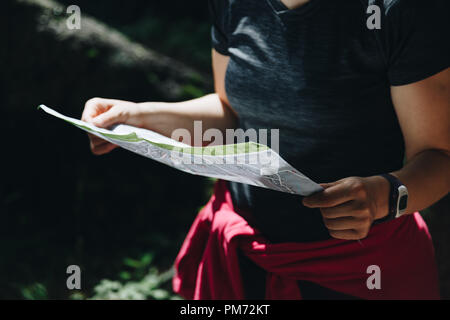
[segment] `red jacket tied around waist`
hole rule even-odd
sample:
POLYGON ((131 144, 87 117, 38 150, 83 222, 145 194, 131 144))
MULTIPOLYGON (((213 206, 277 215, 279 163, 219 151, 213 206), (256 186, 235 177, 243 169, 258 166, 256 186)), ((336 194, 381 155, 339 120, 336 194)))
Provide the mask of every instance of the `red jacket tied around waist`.
POLYGON ((246 256, 267 272, 266 299, 301 299, 301 293, 296 281, 304 280, 313 282, 327 288, 363 299, 439 299, 437 274, 432 243, 427 227, 419 213, 406 216, 373 226, 368 236, 360 242, 334 239, 309 243, 287 243, 273 244, 266 240, 260 232, 251 226, 234 210, 230 194, 224 181, 219 181, 215 187, 214 194, 208 203, 200 212, 194 222, 175 261, 176 272, 173 282, 174 291, 187 299, 245 299, 244 290, 239 267, 238 250, 242 251, 246 256), (373 265, 380 267, 380 289, 370 289, 366 282, 371 275, 367 268, 373 265))

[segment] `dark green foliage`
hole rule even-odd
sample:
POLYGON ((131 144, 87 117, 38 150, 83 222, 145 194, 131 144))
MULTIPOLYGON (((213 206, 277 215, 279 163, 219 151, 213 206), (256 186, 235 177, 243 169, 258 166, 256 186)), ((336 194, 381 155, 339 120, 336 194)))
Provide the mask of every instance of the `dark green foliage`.
POLYGON ((74 4, 79 5, 83 12, 98 18, 121 31, 131 39, 178 59, 205 72, 210 72, 210 41, 209 37, 210 29, 207 0, 195 1, 149 1, 135 0, 126 2, 105 0, 96 1, 80 0, 76 1, 64 0, 59 2, 69 5, 74 4))
MULTIPOLYGON (((96 157, 89 152, 87 136, 81 131, 36 109, 36 104, 45 103, 70 116, 79 117, 87 99, 96 96, 142 101, 171 101, 194 97, 211 89, 210 78, 197 71, 128 40, 111 29, 89 18, 81 31, 72 33, 60 25, 66 22, 61 17, 62 7, 51 1, 30 1, 8 0, 2 4, 0 33, 5 42, 0 48, 0 101, 2 112, 2 164, 0 184, 0 298, 22 298, 26 299, 112 297, 170 298, 170 269, 181 242, 198 210, 207 200, 210 184, 208 180, 183 173, 123 150, 116 150, 104 157, 96 157), (80 265, 82 272, 82 291, 71 291, 66 289, 66 267, 72 264, 80 265), (113 283, 116 289, 108 292, 108 283, 113 283), (104 282, 100 285, 101 279, 112 279, 104 282)), ((127 10, 116 6, 117 13, 127 10)))

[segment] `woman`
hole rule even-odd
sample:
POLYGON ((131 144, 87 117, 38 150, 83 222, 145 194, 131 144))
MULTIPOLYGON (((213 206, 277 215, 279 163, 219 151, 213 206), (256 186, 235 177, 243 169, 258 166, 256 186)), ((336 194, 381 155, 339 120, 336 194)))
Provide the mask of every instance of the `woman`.
MULTIPOLYGON (((280 129, 279 151, 282 157, 313 180, 323 182, 324 191, 304 198, 236 183, 218 182, 213 197, 196 219, 176 261, 175 290, 186 297, 200 299, 283 298, 326 299, 439 298, 432 244, 426 226, 417 211, 426 208, 447 194, 450 186, 449 87, 448 50, 439 32, 447 30, 445 0, 351 1, 315 0, 209 0, 213 23, 212 34, 215 93, 190 101, 175 103, 138 103, 96 98, 86 103, 83 119, 103 128, 121 122, 154 130, 168 136, 177 128, 193 129, 193 120, 202 120, 203 128, 280 129), (380 19, 378 28, 370 27, 369 19, 380 19), (378 5, 378 11, 367 14, 369 5, 378 5)), ((116 147, 91 135, 91 149, 96 154, 104 154, 116 147)))

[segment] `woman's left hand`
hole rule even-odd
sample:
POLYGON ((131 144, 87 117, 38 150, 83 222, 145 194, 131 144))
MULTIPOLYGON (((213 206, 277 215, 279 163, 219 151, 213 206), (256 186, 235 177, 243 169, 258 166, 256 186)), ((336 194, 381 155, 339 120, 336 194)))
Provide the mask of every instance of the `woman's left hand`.
POLYGON ((331 183, 321 184, 325 189, 324 191, 314 194, 303 199, 303 205, 310 208, 320 208, 323 217, 324 223, 333 238, 348 240, 357 240, 365 238, 368 234, 374 220, 380 219, 386 216, 389 210, 389 194, 390 186, 388 181, 384 178, 380 176, 375 176, 366 178, 354 177, 347 178, 331 183))

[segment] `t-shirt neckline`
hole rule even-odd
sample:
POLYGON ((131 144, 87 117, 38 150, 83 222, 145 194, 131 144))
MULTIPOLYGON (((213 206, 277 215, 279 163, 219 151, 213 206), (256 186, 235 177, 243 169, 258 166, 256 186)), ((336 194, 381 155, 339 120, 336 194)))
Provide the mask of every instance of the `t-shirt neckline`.
POLYGON ((298 16, 303 15, 309 13, 315 9, 319 6, 322 0, 312 0, 296 8, 290 9, 280 0, 265 0, 269 5, 274 13, 275 14, 280 17, 298 16))

